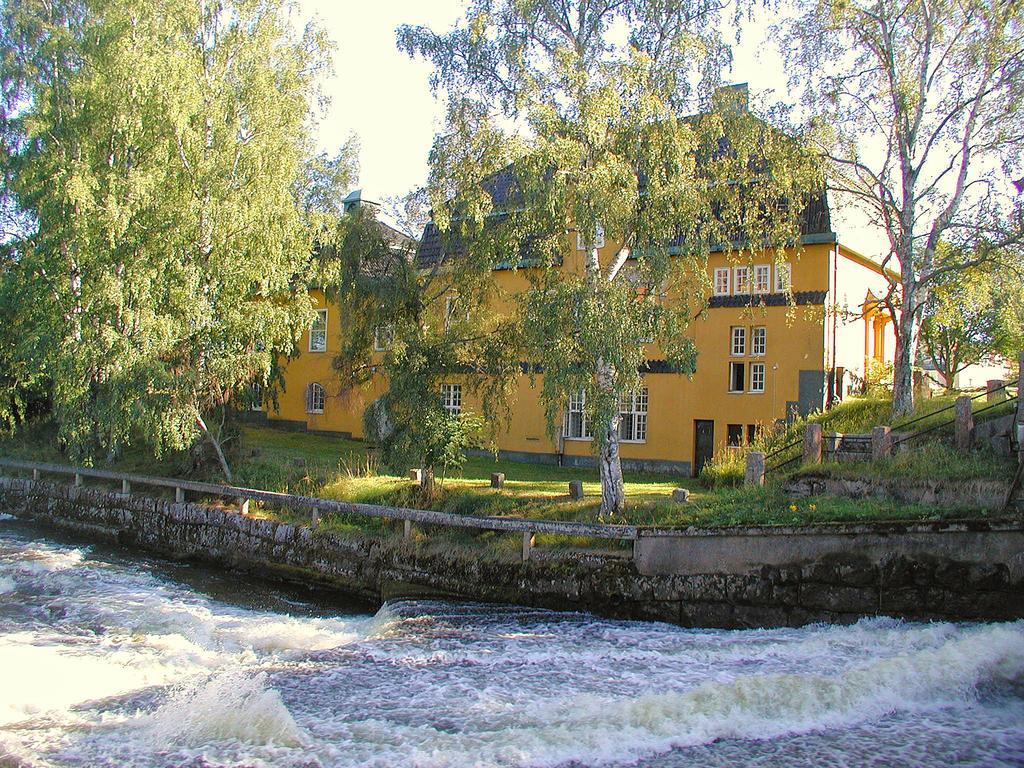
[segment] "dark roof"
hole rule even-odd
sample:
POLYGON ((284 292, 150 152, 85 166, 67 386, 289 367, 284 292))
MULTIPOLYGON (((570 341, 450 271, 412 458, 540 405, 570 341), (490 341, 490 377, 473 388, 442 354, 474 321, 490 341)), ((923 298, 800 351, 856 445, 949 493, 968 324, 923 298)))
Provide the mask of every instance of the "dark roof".
MULTIPOLYGON (((432 220, 426 226, 416 252, 417 265, 421 268, 429 267, 460 251, 460 245, 454 235, 449 235, 447 241, 432 220)), ((805 237, 832 233, 829 206, 823 190, 812 195, 806 200, 804 209, 800 217, 801 235, 805 237)), ((490 193, 494 207, 499 210, 507 205, 515 196, 515 176, 510 165, 484 180, 483 186, 490 193)), ((670 243, 670 247, 678 247, 682 244, 681 239, 670 243)), ((640 182, 641 189, 644 183, 642 178, 640 182)))

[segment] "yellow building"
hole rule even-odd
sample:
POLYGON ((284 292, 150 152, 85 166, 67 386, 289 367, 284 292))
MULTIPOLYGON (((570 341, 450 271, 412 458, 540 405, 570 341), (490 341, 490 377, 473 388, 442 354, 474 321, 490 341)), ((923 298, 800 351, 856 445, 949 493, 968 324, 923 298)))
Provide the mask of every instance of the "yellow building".
MULTIPOLYGON (((791 249, 781 264, 769 252, 751 262, 729 262, 724 254, 712 254, 708 267, 712 295, 707 297, 707 311, 689 329, 698 349, 697 370, 692 378, 670 371, 654 343, 649 345, 643 390, 624 401, 621 453, 624 468, 695 474, 716 452, 748 442, 759 427, 824 408, 860 386, 870 360, 891 361, 895 346, 891 324, 878 299, 889 288, 879 265, 843 244, 832 230, 826 199, 822 196, 807 208, 801 249, 791 249)), ((271 424, 363 438, 362 413, 387 387, 379 378, 360 390, 344 391, 332 369, 332 358, 340 347, 345 308, 326 301, 322 292, 314 292, 319 317, 300 340, 300 354, 286 366, 284 390, 266 416, 271 424)), ((505 458, 580 466, 594 462, 584 403, 571 399, 558 437, 550 437, 537 391, 524 373, 518 380, 511 422, 498 432, 497 447, 505 458)), ((423 269, 444 257, 437 228, 429 224, 415 256, 423 269)), ((472 410, 474 406, 461 382, 453 379, 437 394, 449 410, 472 410)), ((494 271, 500 293, 510 297, 528 286, 523 268, 494 271)), ((581 271, 584 252, 568 247, 561 270, 581 271)), ((610 243, 599 251, 603 260, 611 260, 615 250, 610 243)))

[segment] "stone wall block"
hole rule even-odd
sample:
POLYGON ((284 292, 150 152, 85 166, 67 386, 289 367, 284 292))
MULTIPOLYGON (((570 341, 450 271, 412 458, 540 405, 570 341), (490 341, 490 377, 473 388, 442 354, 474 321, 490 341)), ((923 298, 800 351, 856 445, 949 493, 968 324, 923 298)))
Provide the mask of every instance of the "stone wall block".
POLYGON ((820 464, 822 460, 823 448, 823 430, 821 424, 815 423, 808 423, 806 426, 803 441, 803 464, 820 464))
POLYGON ((863 587, 840 586, 831 584, 811 583, 805 582, 800 585, 800 603, 802 607, 812 609, 820 609, 837 613, 848 613, 873 614, 877 609, 879 602, 877 589, 863 587))

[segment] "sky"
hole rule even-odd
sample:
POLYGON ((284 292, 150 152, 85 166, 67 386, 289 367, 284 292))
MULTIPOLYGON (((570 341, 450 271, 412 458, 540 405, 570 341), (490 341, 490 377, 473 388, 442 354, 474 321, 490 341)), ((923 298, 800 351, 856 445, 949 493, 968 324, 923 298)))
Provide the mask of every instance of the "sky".
MULTIPOLYGON (((465 0, 378 0, 359 4, 332 0, 298 0, 301 14, 319 20, 336 47, 334 72, 324 85, 330 103, 317 131, 320 147, 333 153, 354 133, 361 144, 359 185, 367 197, 381 202, 387 196, 400 196, 426 182, 428 155, 434 134, 443 127, 443 106, 429 90, 430 65, 399 52, 395 45, 395 30, 400 24, 427 25, 437 31, 446 31, 464 14, 465 0)), ((728 83, 748 82, 752 99, 762 98, 768 103, 795 101, 788 93, 784 63, 769 27, 778 19, 762 10, 763 18, 744 26, 740 44, 733 47, 734 65, 723 77, 728 83)), ((884 244, 877 233, 866 233, 863 217, 854 211, 840 212, 833 207, 834 223, 849 222, 842 230, 858 234, 850 244, 868 255, 876 255, 884 244)))

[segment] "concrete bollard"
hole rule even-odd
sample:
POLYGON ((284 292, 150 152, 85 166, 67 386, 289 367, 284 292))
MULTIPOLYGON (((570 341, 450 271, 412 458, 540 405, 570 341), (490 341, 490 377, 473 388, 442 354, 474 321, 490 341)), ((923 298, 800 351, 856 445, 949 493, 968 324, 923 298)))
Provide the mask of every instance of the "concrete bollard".
POLYGON ((127 496, 131 494, 131 485, 128 480, 124 479, 122 482, 122 487, 121 491, 122 495, 127 496))
POLYGON ((176 503, 185 503, 185 492, 183 488, 179 487, 175 487, 175 499, 176 503))
POLYGON ((569 482, 569 495, 571 500, 579 500, 584 497, 582 481, 576 480, 569 482))
POLYGON ((531 552, 536 543, 535 535, 531 531, 526 531, 523 534, 522 555, 523 563, 530 559, 531 552))
POLYGON ((675 488, 671 493, 671 498, 673 502, 682 503, 686 503, 689 501, 690 491, 685 488, 675 488))
POLYGON ((32 472, 32 477, 33 481, 39 481, 40 479, 40 471, 37 469, 33 469, 32 472))
POLYGON ((505 481, 505 473, 491 473, 490 478, 490 488, 503 488, 505 481))
POLYGON ((320 511, 318 507, 313 507, 311 511, 311 523, 310 521, 311 528, 315 529, 319 526, 321 518, 320 511))
POLYGON ((803 442, 803 463, 808 464, 819 464, 822 462, 823 440, 823 430, 820 424, 812 423, 808 423, 805 428, 805 432, 803 442))
POLYGON ((237 502, 239 513, 246 516, 249 512, 249 499, 239 498, 238 497, 237 502))
POLYGON ((763 486, 765 481, 766 465, 766 453, 758 451, 753 451, 747 454, 746 461, 746 468, 744 481, 744 485, 749 486, 763 486))
POLYGON ((409 479, 418 484, 421 484, 423 480, 423 470, 418 468, 410 469, 408 475, 409 479))
POLYGON ((973 448, 975 430, 971 402, 971 398, 964 396, 956 398, 955 405, 955 444, 958 451, 969 451, 973 448))
POLYGON ((404 520, 403 533, 403 539, 407 540, 411 539, 412 535, 412 521, 408 519, 404 520))
POLYGON ((999 379, 995 379, 986 381, 986 402, 991 403, 1001 402, 1007 399, 1007 394, 1005 388, 1006 381, 999 379))
POLYGON ((892 450, 892 443, 891 428, 887 426, 878 426, 873 428, 871 435, 871 441, 872 459, 876 461, 882 460, 891 456, 892 450))
POLYGON ((74 478, 74 487, 83 487, 83 477, 81 474, 75 473, 74 478))

